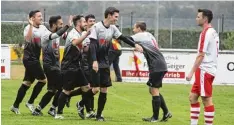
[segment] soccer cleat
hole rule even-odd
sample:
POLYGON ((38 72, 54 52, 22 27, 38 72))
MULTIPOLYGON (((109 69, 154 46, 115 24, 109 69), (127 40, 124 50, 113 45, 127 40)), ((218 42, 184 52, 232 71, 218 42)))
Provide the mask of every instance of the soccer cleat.
POLYGON ((169 112, 165 115, 163 115, 163 118, 159 121, 161 122, 165 122, 170 118, 172 118, 172 114, 169 112))
POLYGON ((40 110, 39 112, 35 110, 32 112, 33 117, 34 116, 42 116, 43 114, 40 110))
POLYGON ((54 118, 57 119, 64 119, 64 117, 60 114, 56 114, 54 118))
POLYGON ((77 109, 78 113, 79 116, 83 119, 85 119, 84 111, 84 107, 82 106, 80 106, 79 102, 80 104, 79 100, 76 104, 77 109))
POLYGON ((56 113, 56 109, 52 108, 50 108, 50 111, 49 109, 48 114, 52 116, 53 117, 55 117, 56 113))
POLYGON ((65 104, 67 105, 65 106, 69 108, 70 106, 70 101, 71 97, 68 97, 65 104))
POLYGON ((96 117, 96 113, 93 111, 91 111, 86 114, 86 118, 90 118, 88 119, 95 118, 96 117))
POLYGON ((35 109, 33 104, 29 104, 28 101, 25 105, 32 113, 35 109))
POLYGON ((151 118, 142 118, 143 121, 150 122, 158 122, 158 120, 153 117, 149 117, 151 118))
POLYGON ((15 108, 14 106, 11 106, 10 110, 13 112, 18 115, 21 114, 19 110, 19 108, 15 108))
POLYGON ((96 116, 96 121, 105 121, 104 117, 102 116, 96 116))

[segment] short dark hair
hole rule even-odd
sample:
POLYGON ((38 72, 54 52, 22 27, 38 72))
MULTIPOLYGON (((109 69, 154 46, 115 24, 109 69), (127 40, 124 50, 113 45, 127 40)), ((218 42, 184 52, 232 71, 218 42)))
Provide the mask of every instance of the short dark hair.
POLYGON ((198 13, 202 12, 203 18, 204 16, 208 18, 208 23, 210 23, 211 22, 213 18, 213 14, 211 10, 205 9, 198 9, 198 13))
POLYGON ((89 18, 95 19, 95 16, 92 14, 88 14, 90 15, 85 16, 85 20, 88 21, 89 18))
POLYGON ((51 28, 52 27, 54 23, 55 25, 59 19, 62 19, 60 15, 56 15, 58 16, 51 16, 49 20, 49 24, 51 28))
POLYGON ((29 18, 33 17, 36 13, 40 12, 40 10, 32 10, 34 11, 30 11, 29 16, 29 18))
POLYGON ((104 15, 105 17, 106 19, 110 13, 111 16, 112 15, 116 12, 117 13, 119 13, 119 10, 114 7, 108 7, 105 11, 104 15))
POLYGON ((77 23, 77 21, 81 19, 81 18, 85 18, 84 17, 83 15, 77 15, 73 17, 73 23, 76 27, 77 23))
POLYGON ((137 22, 136 23, 136 27, 138 28, 139 27, 142 31, 146 31, 146 29, 147 27, 145 22, 143 21, 139 21, 137 22))

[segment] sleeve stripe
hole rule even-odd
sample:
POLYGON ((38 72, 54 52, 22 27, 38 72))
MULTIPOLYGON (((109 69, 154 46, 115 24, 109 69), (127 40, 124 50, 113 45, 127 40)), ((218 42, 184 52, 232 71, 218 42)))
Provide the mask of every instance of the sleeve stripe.
POLYGON ((201 34, 201 38, 200 45, 199 52, 203 52, 204 45, 206 33, 207 32, 209 28, 210 28, 212 27, 207 27, 207 28, 203 30, 201 34))
POLYGON ((156 41, 153 39, 152 38, 152 42, 154 46, 154 47, 158 49, 158 45, 156 41))

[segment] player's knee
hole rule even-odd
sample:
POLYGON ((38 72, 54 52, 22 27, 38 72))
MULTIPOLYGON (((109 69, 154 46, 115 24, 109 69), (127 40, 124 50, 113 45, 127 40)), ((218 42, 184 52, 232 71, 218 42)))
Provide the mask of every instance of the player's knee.
POLYGON ((210 97, 202 97, 202 101, 204 106, 206 107, 212 105, 213 105, 212 100, 212 98, 210 97))
POLYGON ((71 91, 65 90, 61 91, 67 95, 70 95, 71 91))
POLYGON ((55 94, 55 93, 58 91, 54 89, 50 89, 47 91, 55 94))
POLYGON ((86 86, 82 86, 81 89, 83 92, 87 92, 90 88, 88 85, 86 86))
POLYGON ((157 88, 151 88, 150 92, 152 96, 159 96, 159 89, 157 88))
POLYGON ((95 87, 93 88, 92 89, 93 93, 95 94, 99 93, 100 89, 99 87, 95 87))
POLYGON ((104 88, 100 88, 100 91, 103 93, 107 93, 107 87, 102 87, 104 88))
POLYGON ((45 83, 45 85, 47 80, 45 79, 41 80, 38 80, 38 82, 45 83))
POLYGON ((191 104, 197 103, 197 99, 194 95, 190 94, 189 96, 189 100, 191 104))
POLYGON ((30 87, 32 83, 29 81, 23 81, 23 84, 29 87, 30 87))

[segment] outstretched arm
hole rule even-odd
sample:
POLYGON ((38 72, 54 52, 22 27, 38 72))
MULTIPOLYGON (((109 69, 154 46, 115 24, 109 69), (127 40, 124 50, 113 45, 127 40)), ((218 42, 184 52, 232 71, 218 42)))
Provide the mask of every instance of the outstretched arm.
POLYGON ((139 44, 135 43, 135 41, 131 38, 133 37, 127 37, 122 35, 117 39, 121 40, 129 45, 133 47, 135 47, 136 50, 140 52, 143 52, 143 49, 139 44))

